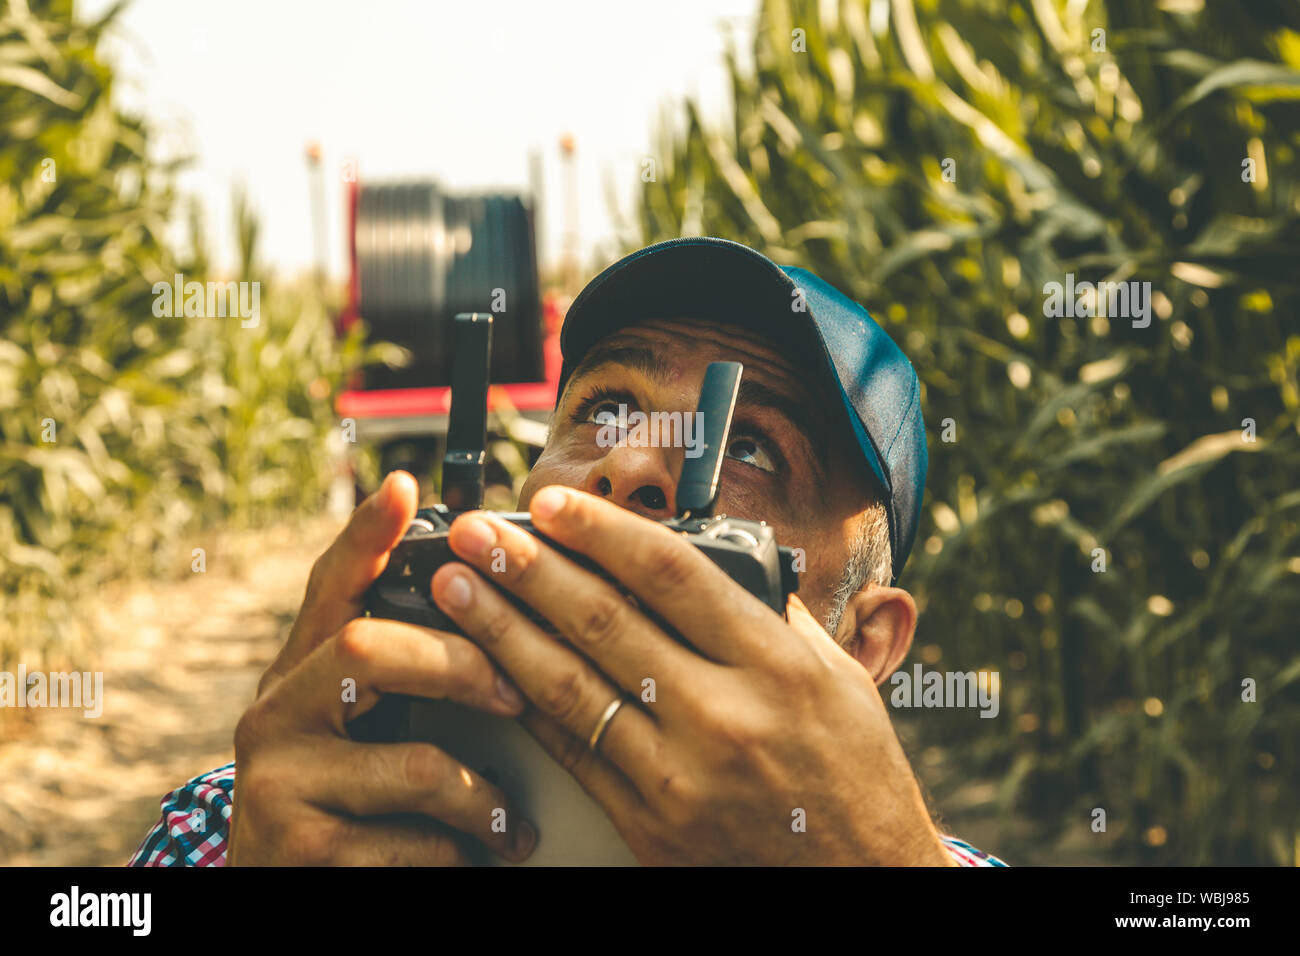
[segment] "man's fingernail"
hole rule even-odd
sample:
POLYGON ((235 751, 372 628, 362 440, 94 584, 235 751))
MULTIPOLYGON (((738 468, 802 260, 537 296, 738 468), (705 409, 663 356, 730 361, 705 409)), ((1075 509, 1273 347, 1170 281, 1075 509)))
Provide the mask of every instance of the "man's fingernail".
POLYGON ((472 595, 471 586, 465 574, 456 574, 442 586, 440 597, 440 603, 447 607, 458 610, 463 610, 469 606, 472 595))
POLYGON ((531 513, 544 519, 552 517, 564 507, 567 497, 563 490, 555 487, 548 487, 541 490, 532 500, 530 504, 531 513))
POLYGON ((508 680, 502 675, 498 674, 496 678, 496 690, 499 698, 512 708, 521 708, 525 702, 521 692, 508 680))
POLYGON ((532 851, 536 841, 536 829, 526 820, 519 823, 514 835, 513 849, 518 853, 526 855, 532 851))
POLYGON ((492 549, 496 544, 497 538, 495 529, 485 520, 473 516, 462 518, 457 522, 458 526, 457 541, 470 556, 486 560, 489 556, 492 549))

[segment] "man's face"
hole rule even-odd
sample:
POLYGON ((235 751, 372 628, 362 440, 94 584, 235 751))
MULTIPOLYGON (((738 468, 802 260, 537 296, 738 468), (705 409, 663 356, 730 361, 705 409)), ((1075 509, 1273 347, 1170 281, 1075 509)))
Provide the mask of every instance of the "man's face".
POLYGON ((853 543, 873 497, 860 468, 849 455, 857 452, 828 397, 803 370, 754 333, 733 326, 701 321, 653 320, 619 331, 595 344, 571 378, 556 409, 548 443, 522 488, 519 507, 526 511, 534 493, 546 485, 561 484, 595 494, 647 517, 663 520, 676 514, 675 492, 686 452, 682 447, 602 447, 597 438, 603 423, 618 415, 620 403, 630 412, 694 412, 708 364, 717 361, 739 361, 745 366, 724 460, 716 513, 769 523, 781 544, 805 549, 807 564, 798 594, 818 620, 825 620, 853 543))

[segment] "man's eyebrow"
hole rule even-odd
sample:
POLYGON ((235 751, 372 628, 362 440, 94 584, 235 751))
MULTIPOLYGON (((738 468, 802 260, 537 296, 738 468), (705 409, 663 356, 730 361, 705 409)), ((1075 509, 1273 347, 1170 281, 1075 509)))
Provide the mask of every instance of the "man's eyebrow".
POLYGON ((617 365, 636 371, 657 382, 664 382, 672 379, 673 366, 656 351, 644 346, 622 345, 596 345, 589 350, 571 376, 566 391, 578 380, 593 374, 610 365, 617 365))
POLYGON ((801 402, 786 393, 754 380, 747 380, 742 377, 737 400, 737 409, 747 405, 767 408, 786 418, 797 431, 804 435, 813 452, 815 469, 821 470, 825 462, 827 450, 825 424, 819 417, 814 417, 810 412, 808 403, 801 402))

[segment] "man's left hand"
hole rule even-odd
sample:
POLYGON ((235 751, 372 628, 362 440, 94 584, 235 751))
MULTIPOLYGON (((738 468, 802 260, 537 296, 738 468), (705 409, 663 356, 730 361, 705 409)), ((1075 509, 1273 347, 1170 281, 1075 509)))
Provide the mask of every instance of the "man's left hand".
POLYGON ((787 622, 740 586, 677 533, 595 496, 554 485, 537 493, 530 504, 535 527, 564 547, 593 559, 690 646, 676 639, 608 583, 520 529, 483 511, 460 517, 451 528, 450 546, 464 561, 546 617, 569 643, 561 642, 534 624, 483 579, 455 563, 442 567, 432 580, 434 597, 465 634, 493 657, 534 705, 520 720, 603 808, 642 864, 950 864, 871 674, 833 642, 796 596, 790 599, 787 622), (587 740, 611 702, 625 696, 593 753, 587 740))

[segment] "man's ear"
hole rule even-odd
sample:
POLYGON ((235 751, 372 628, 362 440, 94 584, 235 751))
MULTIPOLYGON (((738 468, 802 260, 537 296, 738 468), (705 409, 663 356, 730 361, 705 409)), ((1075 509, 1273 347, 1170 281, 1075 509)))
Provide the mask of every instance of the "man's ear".
POLYGON ((902 662, 911 647, 917 619, 916 605, 911 595, 904 589, 867 584, 850 599, 834 639, 868 671, 878 685, 886 681, 902 662))

